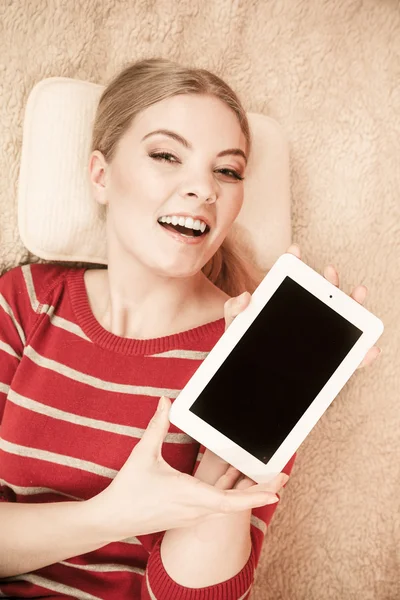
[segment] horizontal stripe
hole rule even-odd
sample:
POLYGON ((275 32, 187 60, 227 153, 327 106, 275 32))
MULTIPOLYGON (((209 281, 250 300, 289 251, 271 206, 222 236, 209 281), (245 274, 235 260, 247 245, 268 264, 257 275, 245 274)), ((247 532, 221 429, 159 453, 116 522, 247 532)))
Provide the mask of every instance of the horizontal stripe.
POLYGON ((70 498, 74 500, 82 500, 82 499, 72 495, 56 490, 50 488, 33 486, 20 486, 11 483, 1 478, 0 479, 0 485, 4 485, 13 490, 16 494, 24 496, 28 496, 40 494, 50 493, 52 494, 70 498))
POLYGON ((23 345, 26 343, 26 339, 25 334, 21 326, 17 320, 11 307, 6 300, 2 294, 0 294, 0 307, 2 307, 5 312, 5 313, 9 315, 14 326, 18 333, 23 345))
POLYGON ((8 394, 9 390, 10 390, 10 386, 1 382, 0 383, 0 392, 5 393, 3 394, 8 394))
POLYGON ((81 600, 103 600, 103 599, 78 589, 37 575, 31 573, 27 573, 3 579, 4 582, 13 581, 25 581, 52 591, 81 600))
MULTIPOLYGON (((0 478, 0 484, 8 487, 14 491, 17 495, 28 496, 38 494, 50 493, 70 498, 74 500, 80 501, 83 499, 60 491, 45 487, 25 486, 19 486, 11 483, 0 478)), ((251 517, 251 524, 261 531, 264 536, 267 530, 267 525, 263 520, 252 514, 251 517)), ((136 545, 141 545, 141 543, 136 536, 122 540, 120 542, 136 545)), ((280 495, 282 495, 282 491, 281 489, 280 495)))
POLYGON ((32 277, 31 264, 21 266, 21 269, 24 279, 28 295, 33 311, 39 313, 37 314, 43 313, 48 311, 50 305, 39 303, 37 298, 33 281, 32 277))
POLYGON ((83 331, 79 325, 55 314, 55 307, 51 305, 49 307, 48 305, 47 314, 49 316, 51 325, 69 332, 81 338, 90 343, 93 343, 90 339, 83 331))
POLYGON ((265 535, 267 530, 267 526, 265 522, 253 514, 252 513, 250 523, 258 529, 265 535))
POLYGON ((20 360, 21 360, 22 357, 8 344, 0 340, 0 350, 2 350, 8 354, 20 360))
POLYGON ((89 342, 91 342, 90 338, 88 337, 78 325, 62 317, 53 314, 49 317, 52 325, 67 331, 76 335, 89 342))
MULTIPOLYGON (((56 419, 69 422, 77 425, 131 437, 141 439, 145 432, 146 428, 141 428, 118 424, 82 416, 55 408, 36 401, 21 395, 12 390, 11 391, 8 398, 11 402, 28 410, 56 419)), ((183 433, 172 433, 165 435, 165 442, 182 444, 187 443, 193 443, 193 438, 183 433)))
POLYGON ((119 543, 125 543, 133 545, 142 545, 142 542, 136 537, 135 536, 121 540, 120 541, 119 543))
POLYGON ((67 561, 61 561, 57 564, 61 564, 73 568, 79 569, 87 571, 98 572, 131 572, 140 575, 144 575, 145 569, 140 568, 122 564, 112 563, 90 564, 83 565, 75 563, 71 563, 67 561))
MULTIPOLYGON (((6 451, 23 456, 27 456, 41 460, 48 460, 53 456, 58 457, 54 462, 75 468, 79 468, 84 470, 88 470, 104 476, 109 476, 104 472, 114 473, 114 477, 117 472, 95 464, 88 461, 83 461, 79 459, 75 459, 40 450, 18 446, 0 438, 0 448, 6 451)), ((81 498, 64 493, 53 489, 41 487, 25 487, 14 485, 0 478, 0 483, 7 486, 12 489, 15 493, 23 495, 32 495, 42 493, 52 493, 64 496, 69 497, 75 500, 81 500, 81 498)), ((267 530, 267 524, 261 519, 253 514, 251 516, 251 524, 261 531, 264 536, 267 530)), ((131 537, 120 541, 129 544, 142 544, 136 537, 131 537)), ((282 488, 279 493, 282 498, 283 489, 282 488)))
POLYGON ((210 352, 196 351, 187 350, 181 349, 183 350, 175 349, 177 350, 172 350, 157 354, 147 355, 152 358, 154 357, 171 358, 177 358, 193 360, 204 360, 210 352))
MULTIPOLYGON (((69 498, 73 500, 79 501, 83 501, 83 499, 79 497, 75 496, 56 490, 50 488, 33 486, 20 486, 11 483, 1 478, 0 479, 0 485, 6 486, 14 491, 17 495, 27 496, 39 494, 50 493, 61 496, 69 498)), ((124 543, 132 545, 137 545, 142 546, 142 543, 137 537, 133 536, 132 537, 121 540, 117 543, 124 543)))
POLYGON ((0 438, 0 449, 6 452, 16 455, 49 462, 72 468, 78 469, 96 474, 106 478, 112 479, 116 476, 117 471, 97 464, 89 461, 79 459, 72 457, 34 448, 12 443, 0 438))
POLYGON ((179 395, 180 390, 147 386, 140 386, 110 382, 81 372, 65 365, 61 363, 45 357, 36 352, 31 346, 27 346, 24 350, 24 355, 30 358, 33 362, 39 366, 50 370, 80 383, 84 383, 98 389, 127 394, 143 395, 159 397, 164 395, 170 398, 175 398, 179 395))

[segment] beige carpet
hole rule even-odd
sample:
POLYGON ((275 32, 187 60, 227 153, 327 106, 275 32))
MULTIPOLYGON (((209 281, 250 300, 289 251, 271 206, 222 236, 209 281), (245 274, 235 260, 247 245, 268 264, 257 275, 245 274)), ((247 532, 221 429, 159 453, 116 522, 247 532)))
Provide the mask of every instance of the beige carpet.
POLYGON ((24 105, 32 86, 44 77, 65 76, 106 83, 124 62, 150 56, 163 56, 209 68, 225 78, 237 90, 248 111, 266 113, 281 123, 291 141, 293 240, 300 243, 305 261, 320 272, 331 261, 340 272, 342 289, 349 294, 355 284, 364 284, 370 289, 365 306, 383 320, 386 329, 378 344, 385 350, 373 366, 354 375, 300 449, 297 464, 267 536, 251 600, 393 600, 400 598, 399 416, 400 410, 400 309, 400 4, 395 0, 275 0, 183 0, 91 0, 0 0, 0 264, 17 264, 29 256, 19 240, 16 219, 16 198, 24 105))

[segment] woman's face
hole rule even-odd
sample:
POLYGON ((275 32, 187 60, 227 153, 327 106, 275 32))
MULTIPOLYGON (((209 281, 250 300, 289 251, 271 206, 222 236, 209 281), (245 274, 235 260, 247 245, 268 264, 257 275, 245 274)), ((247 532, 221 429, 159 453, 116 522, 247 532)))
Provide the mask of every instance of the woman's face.
POLYGON ((161 276, 176 277, 189 277, 199 272, 220 246, 241 209, 243 198, 243 182, 236 176, 243 177, 246 165, 246 140, 235 114, 220 99, 203 95, 179 95, 161 101, 151 106, 138 115, 119 143, 112 161, 108 165, 99 151, 93 153, 90 163, 90 169, 96 201, 108 205, 107 222, 108 250, 110 259, 137 261, 161 276), (181 137, 182 142, 164 133, 152 133, 162 129, 181 137), (160 224, 161 217, 171 217, 171 223, 160 224), (204 227, 202 221, 208 224, 205 232, 199 235, 204 227), (182 218, 177 224, 173 216, 182 218), (185 219, 193 216, 193 221, 185 219), (186 232, 186 237, 178 232, 186 232))

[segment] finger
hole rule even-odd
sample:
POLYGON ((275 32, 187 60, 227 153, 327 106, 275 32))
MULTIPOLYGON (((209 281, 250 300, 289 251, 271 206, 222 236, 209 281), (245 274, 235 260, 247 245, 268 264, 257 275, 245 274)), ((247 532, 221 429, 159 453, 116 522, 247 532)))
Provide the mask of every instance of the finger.
POLYGON ((363 285, 358 285, 360 286, 356 286, 350 295, 353 299, 357 301, 358 303, 363 304, 366 298, 368 292, 367 288, 363 285))
POLYGON ((269 491, 236 490, 231 490, 219 491, 223 496, 219 498, 215 506, 215 512, 225 514, 252 509, 256 507, 264 506, 268 504, 273 504, 279 501, 279 497, 274 493, 269 491))
MULTIPOLYGON (((255 488, 251 491, 257 490, 258 483, 237 470, 237 474, 235 474, 236 480, 233 486, 227 489, 245 490, 251 488, 255 488)), ((289 476, 282 472, 266 484, 262 484, 263 489, 276 493, 288 482, 289 476)), ((231 479, 234 479, 233 475, 231 479)))
POLYGON ((227 470, 218 480, 214 486, 218 489, 224 490, 233 489, 235 486, 236 482, 240 479, 241 475, 240 471, 233 466, 229 466, 227 470))
POLYGON ((168 432, 170 423, 169 420, 169 410, 171 406, 171 401, 166 396, 162 396, 159 401, 156 412, 155 412, 141 438, 133 450, 131 456, 141 453, 145 457, 151 460, 157 459, 161 456, 162 446, 165 437, 168 432))
POLYGON ((254 485, 252 490, 222 490, 203 482, 200 480, 196 480, 196 494, 191 493, 189 501, 197 506, 201 506, 208 510, 211 514, 215 513, 220 514, 227 514, 247 510, 279 501, 279 497, 269 490, 269 486, 265 484, 254 485))
POLYGON ((230 298, 224 305, 225 329, 226 330, 230 325, 233 321, 235 317, 247 307, 251 299, 251 294, 246 291, 240 295, 236 297, 230 298))
POLYGON ((298 258, 301 259, 301 250, 299 245, 297 244, 291 244, 287 250, 286 252, 292 254, 298 258))
POLYGON ((230 467, 229 463, 224 460, 213 452, 206 448, 197 470, 195 476, 207 484, 214 485, 218 482, 218 480, 226 474, 230 467))
POLYGON ((363 360, 357 368, 358 369, 366 367, 371 365, 377 358, 381 353, 382 349, 377 346, 373 346, 367 353, 364 358, 363 360))
POLYGON ((339 287, 339 277, 337 272, 334 266, 332 265, 327 265, 324 269, 323 274, 326 279, 331 283, 337 287, 339 287))
POLYGON ((288 480, 288 476, 284 473, 280 473, 276 478, 269 482, 261 484, 257 484, 246 490, 222 490, 196 479, 196 494, 190 496, 190 500, 194 501, 197 506, 202 506, 207 509, 212 513, 225 514, 252 509, 253 508, 275 503, 279 501, 279 496, 277 496, 275 490, 279 490, 288 480))
MULTIPOLYGON (((257 492, 259 488, 265 490, 267 490, 273 493, 277 493, 289 480, 289 476, 286 473, 282 472, 275 477, 266 483, 258 484, 255 481, 249 490, 252 492, 257 492)), ((245 478, 251 481, 253 481, 248 478, 245 478)))
POLYGON ((234 489, 243 490, 247 489, 257 484, 257 482, 246 476, 242 475, 237 481, 234 486, 234 489))

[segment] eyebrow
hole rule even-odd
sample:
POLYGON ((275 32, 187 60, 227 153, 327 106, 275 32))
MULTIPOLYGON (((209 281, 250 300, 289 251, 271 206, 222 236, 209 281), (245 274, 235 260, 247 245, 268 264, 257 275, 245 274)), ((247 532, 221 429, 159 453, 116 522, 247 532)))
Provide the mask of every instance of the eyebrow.
MULTIPOLYGON (((184 138, 175 132, 167 129, 158 129, 147 134, 143 137, 142 142, 152 135, 160 134, 165 135, 181 143, 185 147, 192 150, 192 145, 184 138)), ((247 158, 245 154, 241 149, 237 148, 232 148, 221 151, 217 155, 217 157, 220 157, 228 155, 242 156, 247 164, 247 158)))

